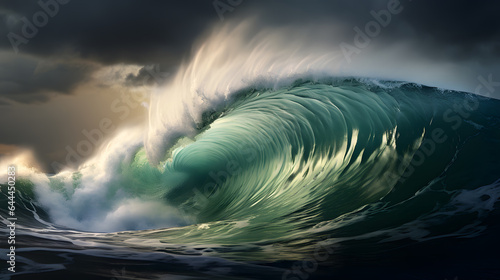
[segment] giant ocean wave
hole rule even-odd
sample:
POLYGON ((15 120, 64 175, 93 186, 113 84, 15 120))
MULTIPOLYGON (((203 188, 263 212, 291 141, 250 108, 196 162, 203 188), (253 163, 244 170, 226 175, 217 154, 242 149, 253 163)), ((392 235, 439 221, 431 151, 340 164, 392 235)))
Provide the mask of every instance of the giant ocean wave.
MULTIPOLYGON (((100 152, 77 169, 50 175, 25 167, 18 161, 18 195, 19 237, 22 257, 18 260, 21 273, 71 271, 96 276, 109 274, 99 262, 120 271, 120 260, 132 276, 141 271, 140 265, 148 265, 156 274, 195 275, 202 277, 248 277, 278 279, 297 261, 312 257, 319 244, 331 248, 326 267, 315 268, 318 277, 347 273, 339 267, 366 265, 385 258, 396 263, 403 258, 419 267, 416 256, 424 254, 426 246, 438 246, 446 260, 444 267, 464 260, 467 250, 495 240, 500 192, 499 101, 467 93, 451 91, 405 82, 328 76, 324 69, 315 72, 313 65, 318 59, 301 58, 304 66, 280 63, 291 66, 281 75, 249 71, 250 66, 242 73, 224 63, 212 71, 226 78, 232 72, 230 85, 224 80, 201 82, 196 78, 196 65, 210 46, 204 46, 192 64, 181 70, 170 86, 158 89, 151 101, 150 118, 147 126, 127 128, 101 148, 100 152), (85 271, 73 264, 87 262, 89 256, 96 258, 94 265, 100 269, 85 271), (462 239, 462 255, 449 249, 457 244, 462 239), (182 90, 188 78, 197 87, 182 90), (50 255, 49 261, 38 258, 40 254, 50 255)), ((488 253, 477 261, 489 275, 498 275, 489 263, 488 253)), ((452 277, 429 264, 430 269, 416 273, 452 277)), ((7 223, 8 211, 3 206, 1 213, 3 222, 7 223)), ((2 196, 1 203, 6 205, 7 197, 2 196)), ((2 166, 13 163, 3 161, 2 166)))

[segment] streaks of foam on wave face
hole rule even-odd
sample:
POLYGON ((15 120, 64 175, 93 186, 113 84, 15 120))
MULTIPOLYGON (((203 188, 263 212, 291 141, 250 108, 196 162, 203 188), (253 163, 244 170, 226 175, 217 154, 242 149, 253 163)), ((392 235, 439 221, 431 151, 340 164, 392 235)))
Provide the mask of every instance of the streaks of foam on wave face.
MULTIPOLYGON (((382 92, 377 94, 360 87, 334 87, 330 85, 314 85, 310 84, 289 89, 258 92, 244 98, 229 108, 225 115, 217 120, 191 144, 177 151, 165 167, 166 186, 171 189, 166 200, 189 212, 196 212, 197 221, 239 220, 252 217, 249 222, 250 227, 259 227, 259 221, 275 221, 274 231, 281 233, 320 217, 332 218, 379 199, 389 192, 397 179, 379 180, 387 172, 393 172, 400 160, 411 156, 421 140, 422 134, 416 134, 412 139, 398 139, 396 131, 398 110, 402 101, 382 92), (214 195, 210 196, 207 202, 197 206, 196 189, 215 188, 214 195), (230 176, 227 164, 236 172, 230 176), (183 177, 179 174, 190 174, 183 177)), ((403 123, 398 129, 402 131, 409 128, 403 123)), ((410 119, 413 110, 405 112, 410 119)))

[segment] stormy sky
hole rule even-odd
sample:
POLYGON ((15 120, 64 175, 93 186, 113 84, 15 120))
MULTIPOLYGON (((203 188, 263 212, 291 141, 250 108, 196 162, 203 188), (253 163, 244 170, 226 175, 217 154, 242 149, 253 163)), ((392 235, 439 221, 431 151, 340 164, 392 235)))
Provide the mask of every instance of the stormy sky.
MULTIPOLYGON (((450 73, 444 75, 454 89, 473 92, 479 82, 478 77, 500 82, 500 3, 492 1, 420 1, 416 0, 336 1, 253 1, 246 0, 185 1, 154 1, 42 0, 38 1, 0 1, 0 155, 9 155, 23 148, 31 149, 45 171, 51 172, 53 161, 63 162, 68 150, 84 137, 82 131, 98 127, 103 119, 109 119, 115 127, 142 121, 146 118, 146 109, 140 105, 147 98, 132 96, 132 91, 149 91, 150 85, 162 81, 175 73, 182 62, 190 59, 194 49, 210 31, 221 26, 234 24, 253 17, 256 30, 299 27, 324 38, 335 31, 335 38, 330 41, 332 49, 341 49, 341 42, 355 47, 356 27, 363 30, 369 22, 374 20, 374 14, 392 9, 399 12, 391 14, 390 22, 371 39, 373 43, 371 54, 402 45, 394 60, 409 56, 414 61, 431 61, 424 67, 444 69, 450 73), (115 110, 124 104, 127 109, 115 110)), ((500 97, 500 87, 496 92, 492 91, 491 97, 500 97)), ((363 60, 363 56, 352 55, 352 59, 363 60)))

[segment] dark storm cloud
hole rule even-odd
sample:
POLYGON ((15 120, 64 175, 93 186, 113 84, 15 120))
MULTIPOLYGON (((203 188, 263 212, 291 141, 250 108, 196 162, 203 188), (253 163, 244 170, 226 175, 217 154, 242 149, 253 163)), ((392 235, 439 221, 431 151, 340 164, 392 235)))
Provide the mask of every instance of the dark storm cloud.
MULTIPOLYGON (((220 21, 216 6, 225 19, 237 20, 249 15, 260 16, 261 28, 271 25, 306 24, 313 22, 331 20, 342 22, 347 26, 360 26, 372 19, 369 11, 383 9, 390 0, 363 1, 359 0, 351 1, 226 1, 140 1, 136 0, 118 1, 72 1, 59 7, 59 11, 39 30, 38 34, 27 43, 19 46, 20 51, 43 55, 54 54, 63 49, 69 49, 82 57, 109 64, 121 62, 143 64, 161 63, 172 65, 177 63, 190 52, 193 41, 212 24, 220 21), (236 7, 226 10, 215 2, 224 4, 239 3, 236 7)), ((500 19, 497 14, 500 10, 500 2, 488 1, 420 1, 400 0, 405 9, 397 20, 397 24, 391 24, 382 35, 390 41, 401 39, 409 35, 421 39, 423 43, 454 45, 458 54, 479 48, 498 55, 500 19), (409 28, 401 28, 405 23, 409 28)), ((36 12, 42 10, 41 6, 35 2, 10 1, 3 4, 0 14, 2 18, 0 48, 11 49, 11 44, 6 38, 8 32, 21 33, 22 24, 18 19, 24 16, 32 21, 36 12)))
POLYGON ((150 79, 150 73, 149 73, 147 68, 143 66, 136 75, 132 74, 130 74, 126 77, 126 81, 129 85, 133 86, 152 85, 154 82, 154 80, 150 79))
POLYGON ((159 64, 155 64, 151 65, 147 65, 140 69, 137 74, 130 74, 126 77, 125 81, 128 85, 136 87, 144 86, 159 85, 164 83, 170 75, 170 73, 161 70, 159 64))
MULTIPOLYGON (((54 54, 63 49, 69 49, 82 57, 109 64, 118 63, 141 63, 145 64, 158 63, 158 58, 167 62, 178 61, 178 55, 190 50, 192 41, 206 26, 207 22, 217 18, 211 2, 205 1, 178 1, 174 2, 158 1, 73 1, 59 6, 59 11, 54 16, 49 18, 48 23, 39 29, 37 34, 26 44, 19 45, 20 51, 43 55, 54 54)), ((4 5, 4 9, 15 15, 19 18, 24 16, 32 21, 33 15, 42 8, 33 0, 30 5, 25 2, 11 1, 4 5)), ((11 18, 9 30, 21 35, 22 22, 13 23, 11 18)), ((12 49, 10 40, 1 40, 1 49, 12 49)), ((1 35, 3 39, 7 37, 5 26, 1 35)))
MULTIPOLYGON (((0 97, 22 102, 35 102, 47 100, 53 93, 68 93, 76 85, 87 77, 91 69, 83 69, 81 65, 61 64, 47 72, 34 74, 36 63, 23 56, 27 54, 42 60, 46 58, 51 59, 62 53, 73 57, 106 65, 125 63, 144 65, 161 64, 162 71, 172 72, 183 57, 190 52, 193 40, 207 27, 207 23, 219 20, 211 2, 193 1, 161 2, 129 1, 70 1, 66 4, 60 4, 53 0, 43 0, 42 3, 57 3, 57 8, 53 15, 49 16, 46 24, 40 27, 34 26, 37 30, 32 38, 27 38, 22 34, 26 20, 34 24, 34 16, 45 10, 35 1, 28 2, 12 1, 0 4, 0 53, 6 53, 10 57, 0 57, 0 97), (12 45, 13 41, 18 51, 17 55, 12 45)), ((129 77, 127 82, 135 84, 144 82, 143 76, 129 77)), ((155 81, 146 80, 149 84, 155 81)), ((140 75, 147 74, 143 70, 140 75)))
POLYGON ((55 61, 48 62, 29 56, 13 56, 0 53, 0 97, 23 103, 28 103, 46 101, 52 94, 69 94, 75 86, 87 77, 92 71, 93 67, 76 63, 57 62, 55 61))
POLYGON ((417 27, 417 30, 423 33, 428 34, 438 41, 459 44, 467 44, 485 42, 494 42, 493 40, 499 39, 500 21, 498 14, 500 10, 500 3, 496 1, 427 1, 423 2, 417 1, 414 3, 410 3, 411 7, 405 17, 410 24, 417 27))
MULTIPOLYGON (((377 39, 380 44, 392 44, 410 40, 416 41, 415 51, 420 51, 426 55, 437 54, 452 59, 485 58, 500 57, 500 18, 498 14, 500 10, 500 2, 494 1, 454 1, 450 0, 438 1, 427 0, 423 1, 399 0, 400 5, 404 8, 400 14, 394 15, 392 21, 383 31, 377 39)), ((347 28, 344 32, 345 37, 338 39, 347 41, 351 40, 355 34, 353 27, 357 26, 362 29, 370 21, 374 20, 371 12, 377 12, 387 8, 387 4, 392 0, 384 0, 366 1, 362 0, 344 1, 325 1, 313 0, 306 3, 302 1, 273 1, 260 5, 248 5, 252 12, 262 14, 262 25, 287 25, 294 22, 300 25, 306 25, 312 22, 327 22, 331 20, 333 24, 340 23, 347 28)))
MULTIPOLYGON (((370 12, 385 9, 389 0, 363 1, 359 0, 347 1, 263 1, 235 0, 195 1, 140 1, 136 0, 114 1, 91 0, 87 1, 72 0, 65 4, 58 4, 57 10, 28 42, 18 44, 19 53, 34 55, 41 58, 58 56, 61 52, 86 60, 106 65, 125 63, 143 65, 160 64, 163 71, 173 73, 182 59, 187 59, 197 38, 222 19, 234 23, 249 16, 258 18, 256 29, 264 29, 269 26, 310 25, 314 33, 314 23, 342 24, 344 37, 336 40, 351 42, 354 35, 353 26, 362 27, 373 18, 370 12)), ((404 9, 380 35, 377 39, 379 44, 389 45, 403 41, 415 42, 415 52, 442 60, 463 59, 483 61, 487 63, 498 63, 500 52, 500 17, 496 16, 500 8, 500 2, 488 1, 421 1, 399 0, 404 9)), ((34 66, 2 59, 0 66, 10 71, 0 70, 0 94, 19 101, 42 100, 47 97, 46 91, 66 92, 88 75, 88 71, 68 65, 62 65, 48 73, 38 76, 29 75, 34 66)), ((23 16, 32 23, 36 14, 43 9, 37 1, 4 1, 0 6, 0 51, 9 52, 15 57, 11 41, 7 36, 11 32, 22 36, 23 16)), ((147 73, 144 69, 136 76, 129 76, 127 82, 134 85, 141 83, 147 73)), ((41 0, 42 3, 58 3, 53 0, 41 0)))

